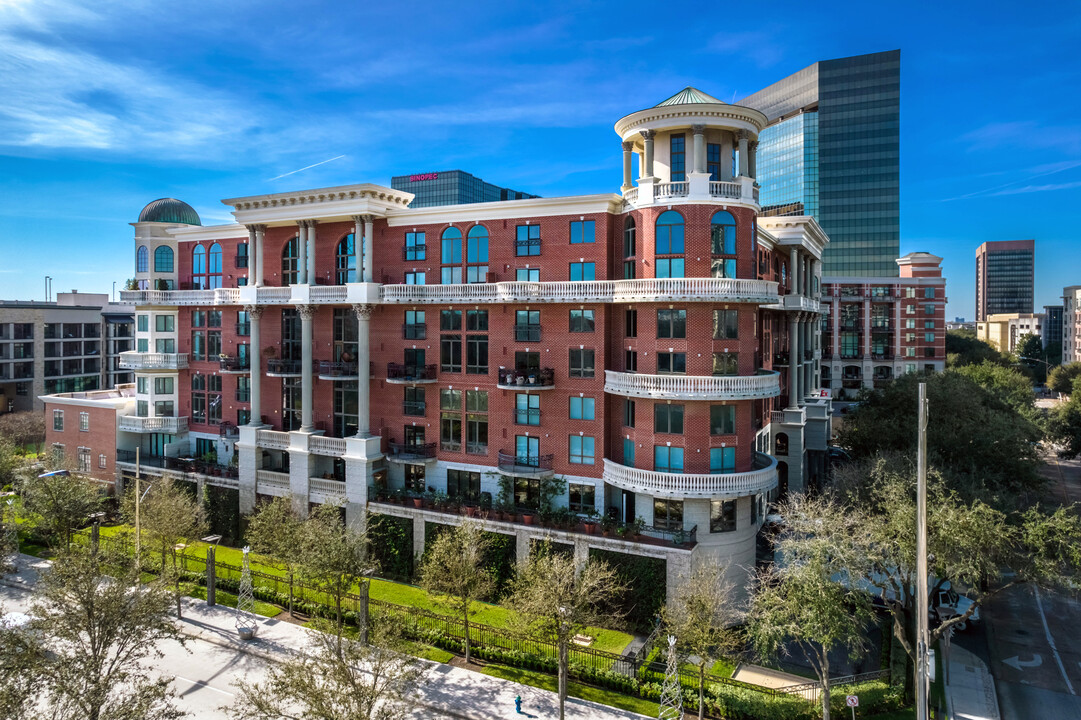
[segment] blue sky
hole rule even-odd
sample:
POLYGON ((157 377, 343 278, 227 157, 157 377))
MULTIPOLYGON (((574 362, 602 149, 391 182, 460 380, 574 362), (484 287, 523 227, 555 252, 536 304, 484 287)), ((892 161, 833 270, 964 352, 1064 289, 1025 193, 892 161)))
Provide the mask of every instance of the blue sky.
POLYGON ((902 252, 925 250, 944 256, 952 316, 973 317, 974 248, 985 240, 1037 238, 1037 305, 1055 302, 1064 285, 1081 284, 1081 239, 1073 213, 1081 209, 1081 67, 1075 50, 1081 34, 1081 4, 1061 2, 1026 13, 1014 3, 826 3, 692 4, 681 8, 653 3, 391 3, 147 2, 0 0, 0 285, 0 298, 43 299, 45 274, 54 276, 54 290, 106 291, 133 273, 132 222, 147 201, 171 195, 193 204, 207 225, 232 220, 219 198, 358 182, 386 183, 396 173, 462 168, 497 184, 549 196, 618 190, 621 179, 620 147, 611 125, 622 115, 656 103, 689 84, 725 100, 740 98, 820 59, 902 48, 902 252))

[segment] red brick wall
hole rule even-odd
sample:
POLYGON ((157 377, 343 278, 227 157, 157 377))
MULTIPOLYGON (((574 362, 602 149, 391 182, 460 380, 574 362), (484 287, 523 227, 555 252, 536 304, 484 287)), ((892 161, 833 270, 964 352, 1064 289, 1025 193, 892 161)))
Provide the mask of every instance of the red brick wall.
POLYGON ((88 407, 63 404, 46 401, 45 408, 46 434, 46 449, 58 443, 64 446, 65 458, 73 463, 77 463, 78 447, 91 448, 91 477, 105 481, 115 481, 116 411, 113 407, 88 407), (53 410, 62 410, 64 414, 63 431, 54 430, 53 410), (89 413, 89 431, 83 431, 79 429, 81 412, 89 413), (106 467, 99 467, 99 455, 106 455, 106 467))

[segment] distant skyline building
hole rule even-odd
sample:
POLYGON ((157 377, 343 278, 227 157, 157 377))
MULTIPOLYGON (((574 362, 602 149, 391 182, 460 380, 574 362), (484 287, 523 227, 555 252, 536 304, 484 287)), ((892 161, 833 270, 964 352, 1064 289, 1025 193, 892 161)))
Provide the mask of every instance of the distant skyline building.
POLYGON ((771 124, 760 133, 757 156, 763 215, 813 215, 831 239, 824 256, 823 276, 897 277, 900 251, 899 149, 900 50, 894 50, 858 56, 820 61, 739 101, 766 114, 771 124))
POLYGON ((494 185, 461 170, 452 170, 437 172, 425 172, 396 176, 391 179, 391 189, 413 193, 414 198, 410 204, 411 208, 478 203, 535 198, 539 196, 494 185))
POLYGON ((976 321, 985 321, 990 315, 1013 313, 1031 314, 1034 310, 1034 261, 1035 239, 1006 241, 991 241, 981 244, 976 251, 976 321))
POLYGON ((1064 287, 1063 294, 1064 303, 1063 312, 1062 364, 1081 360, 1081 285, 1064 287))
POLYGON ((1042 339, 1045 350, 1050 347, 1056 344, 1062 345, 1063 337, 1064 305, 1045 305, 1044 310, 1045 320, 1043 328, 1043 335, 1042 339))

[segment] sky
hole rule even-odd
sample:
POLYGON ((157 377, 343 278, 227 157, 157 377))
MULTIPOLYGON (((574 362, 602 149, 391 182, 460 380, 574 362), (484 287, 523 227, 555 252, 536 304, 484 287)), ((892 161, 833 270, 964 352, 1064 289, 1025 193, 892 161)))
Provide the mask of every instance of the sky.
POLYGON ((368 3, 294 2, 0 0, 0 298, 44 300, 46 275, 52 275, 54 291, 110 292, 134 272, 133 222, 146 202, 173 196, 192 204, 206 225, 233 221, 220 198, 366 182, 386 184, 396 174, 462 169, 496 184, 546 196, 618 192, 623 164, 613 122, 691 85, 726 101, 737 100, 816 61, 897 48, 902 50, 901 253, 920 250, 943 256, 949 296, 948 317, 974 318, 974 252, 984 240, 1037 239, 1036 306, 1059 303, 1063 286, 1081 283, 1081 232, 1068 213, 1081 210, 1081 67, 1075 48, 1081 35, 1081 2, 1042 3, 1035 13, 1006 2, 693 4, 683 7, 631 2, 368 3))

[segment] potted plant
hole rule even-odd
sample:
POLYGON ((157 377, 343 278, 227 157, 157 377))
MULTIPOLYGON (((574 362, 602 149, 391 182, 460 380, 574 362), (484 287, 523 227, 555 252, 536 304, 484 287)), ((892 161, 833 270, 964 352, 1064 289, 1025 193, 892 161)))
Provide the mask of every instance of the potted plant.
POLYGON ((628 529, 630 536, 634 539, 638 539, 641 535, 646 525, 644 518, 639 516, 629 525, 628 529))
POLYGON ((594 510, 592 510, 586 514, 583 520, 583 525, 586 533, 592 535, 596 533, 598 523, 597 522, 598 513, 594 510))
POLYGON ((519 386, 524 386, 526 383, 526 377, 520 374, 516 376, 516 384, 519 386))
POLYGON ((528 378, 528 381, 530 385, 535 385, 537 381, 537 376, 534 374, 530 374, 528 378))
POLYGON ((609 514, 605 514, 601 519, 600 524, 603 536, 608 537, 616 527, 617 523, 616 518, 609 514))
POLYGON ((422 494, 423 503, 425 507, 432 507, 433 505, 435 494, 432 488, 428 487, 430 488, 422 494))
POLYGON ((419 495, 413 495, 411 499, 414 507, 418 509, 422 508, 424 505, 424 498, 423 493, 419 495))
POLYGON ((534 525, 536 517, 536 511, 532 509, 527 508, 522 510, 522 522, 526 525, 534 525))

